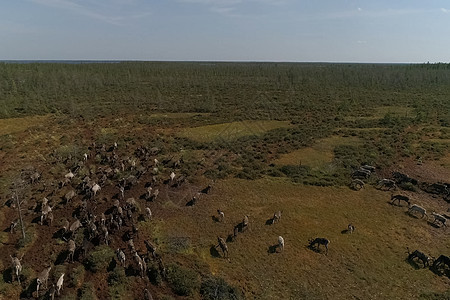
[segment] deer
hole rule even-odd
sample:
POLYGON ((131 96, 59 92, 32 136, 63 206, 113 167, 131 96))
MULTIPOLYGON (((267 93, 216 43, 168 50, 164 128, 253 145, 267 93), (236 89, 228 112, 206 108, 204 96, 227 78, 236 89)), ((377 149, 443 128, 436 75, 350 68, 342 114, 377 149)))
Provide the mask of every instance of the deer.
POLYGON ((281 236, 279 236, 278 239, 278 248, 280 248, 281 252, 283 252, 285 244, 284 238, 281 236))
POLYGON ((408 213, 409 214, 411 215, 413 212, 417 212, 421 214, 421 218, 425 217, 426 216, 428 218, 426 211, 424 208, 416 204, 414 204, 409 206, 408 213))
POLYGON ((144 260, 140 257, 136 251, 134 253, 135 260, 138 266, 140 274, 141 277, 143 278, 146 272, 146 264, 144 260))
POLYGON ((65 273, 62 273, 58 280, 57 281, 56 288, 57 294, 59 297, 60 293, 60 290, 64 289, 63 288, 64 277, 65 273))
POLYGON ((72 263, 74 260, 74 253, 76 249, 76 245, 74 240, 70 239, 72 240, 69 240, 68 245, 68 258, 72 263))
POLYGON ((282 215, 282 211, 278 211, 274 213, 272 220, 272 224, 276 224, 275 223, 280 221, 282 215))
POLYGON ((221 222, 224 222, 224 217, 225 219, 224 212, 219 209, 217 209, 217 212, 219 216, 218 220, 221 222))
POLYGON ((395 181, 392 181, 394 180, 384 178, 377 182, 376 188, 381 189, 384 187, 388 189, 386 190, 394 189, 394 191, 397 187, 395 181))
POLYGON ((119 247, 116 251, 116 254, 119 261, 124 268, 125 266, 126 258, 124 253, 119 247))
POLYGON ((156 256, 156 248, 157 250, 156 246, 149 241, 148 240, 144 240, 145 245, 149 254, 150 252, 152 256, 154 259, 156 256))
MULTIPOLYGON (((20 259, 16 256, 12 257, 10 254, 10 256, 12 264, 12 268, 15 275, 20 285, 20 278, 19 276, 22 269, 21 261, 23 257, 23 254, 21 259, 20 259)), ((12 277, 12 281, 14 281, 13 275, 12 277)))
POLYGON ((397 202, 398 200, 398 206, 400 206, 400 201, 404 201, 405 202, 409 205, 410 205, 410 201, 409 197, 402 195, 398 194, 396 195, 392 195, 391 198, 391 204, 394 204, 396 200, 397 202))
POLYGON ((47 284, 49 276, 50 271, 52 267, 50 265, 49 267, 45 269, 41 272, 37 278, 37 287, 36 292, 38 296, 39 294, 39 289, 42 284, 46 285, 45 286, 45 289, 47 289, 47 284))
POLYGON ((223 258, 228 257, 229 253, 228 251, 228 247, 224 239, 218 236, 217 238, 218 240, 218 245, 214 248, 220 247, 223 253, 223 258))
POLYGON ((328 253, 328 247, 330 243, 330 242, 328 239, 324 238, 317 238, 313 239, 310 239, 309 241, 309 245, 308 247, 312 249, 315 246, 313 245, 317 245, 317 249, 319 252, 320 248, 320 245, 324 245, 326 249, 326 256, 328 253))
POLYGON ((347 232, 351 234, 354 232, 355 228, 355 226, 354 226, 350 223, 348 226, 347 232))
POLYGON ((435 222, 440 222, 443 226, 447 227, 446 222, 447 218, 446 218, 442 215, 438 214, 433 211, 431 214, 434 218, 433 224, 437 223, 435 222))
POLYGON ((444 255, 440 255, 435 261, 434 259, 433 268, 435 269, 437 269, 443 264, 445 268, 445 264, 449 269, 450 267, 450 257, 444 255))

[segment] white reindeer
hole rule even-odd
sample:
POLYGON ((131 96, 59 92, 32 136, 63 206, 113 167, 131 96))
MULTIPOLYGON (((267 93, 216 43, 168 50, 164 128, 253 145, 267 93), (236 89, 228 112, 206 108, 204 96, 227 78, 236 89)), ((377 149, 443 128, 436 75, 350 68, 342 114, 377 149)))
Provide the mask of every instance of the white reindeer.
POLYGON ((412 204, 414 205, 410 205, 408 211, 409 215, 410 214, 414 212, 417 212, 421 214, 423 219, 426 215, 428 219, 428 217, 426 211, 424 208, 416 204, 412 204))
POLYGON ((75 249, 76 251, 76 246, 75 241, 71 239, 70 241, 69 239, 68 246, 68 250, 69 254, 68 257, 71 262, 73 262, 74 255, 75 249))
POLYGON ((443 226, 447 227, 446 222, 447 219, 442 215, 438 214, 434 212, 431 213, 431 214, 434 218, 433 224, 435 224, 438 220, 443 226))
POLYGON ((95 197, 97 193, 97 192, 101 190, 101 187, 96 183, 95 183, 92 188, 93 196, 95 197))
MULTIPOLYGON (((12 268, 17 279, 20 285, 20 280, 19 275, 20 277, 20 272, 22 271, 21 258, 20 260, 17 256, 13 257, 10 254, 10 256, 12 263, 12 268)), ((13 277, 12 280, 14 279, 13 277)))
POLYGON ((283 237, 281 236, 279 236, 278 239, 278 248, 279 246, 281 253, 284 250, 285 242, 283 237))
POLYGON ((172 171, 170 175, 170 181, 173 182, 173 181, 176 176, 174 172, 172 171))
POLYGON ((65 273, 62 273, 62 274, 59 278, 56 285, 57 293, 58 297, 60 294, 60 290, 64 289, 63 288, 64 277, 65 273))
POLYGON ((152 218, 152 212, 150 208, 148 207, 145 208, 147 217, 150 221, 152 218))
POLYGON ((116 254, 119 261, 123 267, 125 267, 126 259, 124 252, 119 248, 116 250, 116 254))

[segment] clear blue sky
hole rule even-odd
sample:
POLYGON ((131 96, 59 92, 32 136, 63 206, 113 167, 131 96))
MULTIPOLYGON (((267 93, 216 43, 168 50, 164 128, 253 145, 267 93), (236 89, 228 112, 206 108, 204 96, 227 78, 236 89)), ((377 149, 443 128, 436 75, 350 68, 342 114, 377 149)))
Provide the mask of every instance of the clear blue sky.
POLYGON ((424 0, 0 0, 0 59, 93 59, 116 60, 195 60, 252 61, 390 62, 450 62, 450 0, 424 0))

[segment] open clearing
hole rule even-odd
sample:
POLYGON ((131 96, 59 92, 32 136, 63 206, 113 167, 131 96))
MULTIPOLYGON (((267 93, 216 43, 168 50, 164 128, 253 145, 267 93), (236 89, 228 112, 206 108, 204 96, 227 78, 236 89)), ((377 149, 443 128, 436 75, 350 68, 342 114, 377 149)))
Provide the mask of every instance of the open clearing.
POLYGON ((2 135, 16 133, 23 131, 31 127, 41 125, 45 125, 45 123, 51 115, 47 115, 45 116, 37 116, 20 118, 0 119, 0 136, 2 135))
POLYGON ((341 145, 357 145, 361 144, 361 140, 357 137, 349 137, 333 136, 328 138, 317 140, 313 146, 300 149, 294 151, 286 154, 281 155, 281 157, 273 162, 278 165, 306 165, 312 168, 319 168, 329 163, 331 163, 334 157, 333 150, 336 146, 341 145))

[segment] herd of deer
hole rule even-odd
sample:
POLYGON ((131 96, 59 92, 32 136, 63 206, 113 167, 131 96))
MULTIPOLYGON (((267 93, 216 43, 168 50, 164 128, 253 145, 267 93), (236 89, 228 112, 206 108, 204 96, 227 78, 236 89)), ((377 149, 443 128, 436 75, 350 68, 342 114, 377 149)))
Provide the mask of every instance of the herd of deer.
MULTIPOLYGON (((146 203, 156 201, 161 187, 179 188, 186 180, 185 176, 177 176, 176 172, 179 168, 182 161, 175 161, 171 158, 159 161, 155 156, 161 151, 157 148, 138 147, 134 152, 133 157, 119 157, 117 143, 108 148, 104 145, 98 147, 94 143, 84 155, 79 160, 74 157, 63 159, 53 154, 54 163, 63 163, 68 168, 68 172, 61 176, 60 180, 47 180, 38 172, 33 172, 27 179, 32 187, 39 182, 43 183, 42 188, 38 191, 45 195, 40 203, 35 204, 33 211, 39 212, 38 225, 54 227, 54 217, 58 220, 70 210, 73 219, 65 218, 54 237, 60 238, 58 244, 66 243, 65 262, 72 263, 76 260, 88 258, 88 252, 96 245, 103 244, 112 247, 119 240, 125 240, 129 249, 119 248, 115 251, 118 264, 123 267, 127 266, 126 256, 131 256, 135 270, 141 277, 145 277, 147 273, 147 262, 153 259, 158 266, 158 273, 166 279, 166 271, 161 254, 156 251, 156 246, 148 239, 143 240, 148 253, 143 253, 134 244, 133 238, 139 238, 136 221, 139 218, 149 221, 152 219, 152 210, 147 205, 140 216, 135 215, 140 212, 138 202, 132 197, 127 198, 124 196, 137 186, 143 175, 149 172, 151 180, 145 186, 145 191, 141 197, 146 203), (102 198, 112 205, 101 211, 98 199, 103 188, 115 184, 118 192, 110 199, 102 198), (80 242, 80 228, 84 229, 82 233, 82 242, 80 242), (166 178, 163 171, 169 169, 169 173, 166 178), (127 174, 119 180, 116 179, 122 174, 127 174), (60 202, 57 195, 63 195, 60 202)), ((40 272, 35 281, 35 296, 40 296, 43 290, 47 290, 48 298, 53 299, 55 294, 59 295, 64 283, 64 273, 57 275, 56 285, 52 284, 48 288, 48 282, 54 262, 46 261, 44 270, 40 272)), ((20 283, 23 255, 19 258, 17 254, 11 257, 12 281, 16 280, 20 283)), ((10 233, 14 234, 19 221, 14 219, 10 226, 10 233)), ((151 293, 146 289, 146 298, 151 299, 151 293)))
MULTIPOLYGON (((433 259, 418 250, 410 253, 408 248, 408 260, 412 261, 416 258, 423 262, 424 267, 430 266, 430 262, 434 261, 432 266, 436 271, 440 268, 446 266, 450 268, 450 260, 448 256, 440 255, 437 259, 433 259)), ((409 197, 401 194, 392 194, 390 202, 393 206, 396 202, 399 207, 403 201, 408 205, 408 209, 407 213, 412 216, 419 216, 423 219, 424 218, 429 219, 425 208, 417 204, 412 204, 409 197)), ((351 185, 353 189, 358 190, 364 187, 363 179, 368 179, 375 168, 370 166, 364 165, 360 169, 353 172, 352 177, 353 179, 351 185)), ((382 190, 396 190, 397 188, 396 181, 385 178, 378 181, 376 188, 382 190)), ((429 224, 439 227, 447 227, 446 223, 447 219, 444 215, 432 211, 431 216, 435 219, 429 224)), ((417 181, 403 174, 394 171, 393 176, 401 181, 410 182, 416 184, 417 181)))

